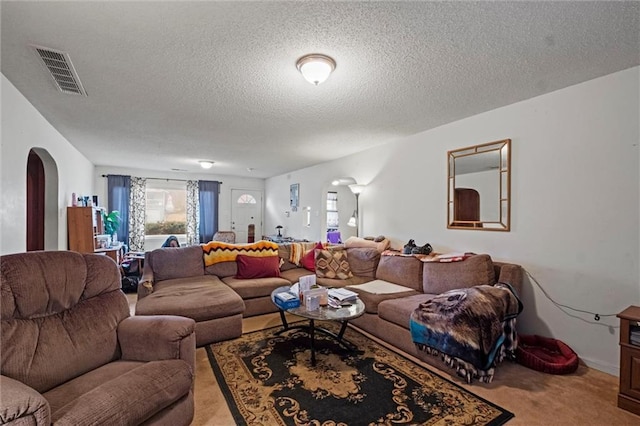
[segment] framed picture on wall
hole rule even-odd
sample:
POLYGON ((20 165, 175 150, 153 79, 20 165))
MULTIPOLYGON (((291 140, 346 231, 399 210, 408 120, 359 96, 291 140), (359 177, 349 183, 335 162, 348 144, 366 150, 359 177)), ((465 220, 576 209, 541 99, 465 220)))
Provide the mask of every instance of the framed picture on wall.
POLYGON ((290 187, 290 206, 292 211, 297 211, 297 209, 299 205, 299 184, 295 183, 297 184, 291 184, 290 187))

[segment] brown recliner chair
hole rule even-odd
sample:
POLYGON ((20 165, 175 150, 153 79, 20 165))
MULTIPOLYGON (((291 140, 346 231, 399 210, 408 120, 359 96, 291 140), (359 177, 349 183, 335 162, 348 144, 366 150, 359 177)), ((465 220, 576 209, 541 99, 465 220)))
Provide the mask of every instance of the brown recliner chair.
POLYGON ((126 297, 120 288, 120 273, 114 261, 105 256, 59 251, 12 254, 0 257, 1 280, 1 338, 0 423, 16 425, 77 425, 98 424, 121 425, 152 424, 187 425, 192 421, 194 408, 193 395, 195 352, 194 320, 177 316, 159 316, 131 317, 126 297))

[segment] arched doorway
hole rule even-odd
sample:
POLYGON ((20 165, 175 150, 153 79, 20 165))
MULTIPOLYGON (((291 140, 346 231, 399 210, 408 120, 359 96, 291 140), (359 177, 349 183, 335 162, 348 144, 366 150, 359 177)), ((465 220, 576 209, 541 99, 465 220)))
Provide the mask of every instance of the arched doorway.
POLYGON ((26 210, 27 222, 27 234, 26 251, 44 250, 44 237, 45 205, 45 176, 44 167, 42 161, 38 155, 34 150, 30 150, 27 163, 27 206, 26 210))
POLYGON ((26 189, 26 233, 27 237, 26 246, 26 251, 43 250, 58 250, 58 171, 54 160, 46 150, 41 148, 34 148, 29 151, 27 162, 26 173, 27 184, 26 189))

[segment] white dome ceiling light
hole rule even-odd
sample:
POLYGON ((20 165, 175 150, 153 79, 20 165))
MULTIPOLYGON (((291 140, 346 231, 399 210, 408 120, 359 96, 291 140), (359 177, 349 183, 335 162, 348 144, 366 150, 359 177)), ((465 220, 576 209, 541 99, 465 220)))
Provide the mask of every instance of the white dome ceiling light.
POLYGON ((305 79, 316 86, 325 81, 336 68, 336 62, 331 57, 321 54, 309 54, 298 59, 296 66, 305 79))
POLYGON ((206 160, 202 160, 198 162, 203 169, 209 169, 213 166, 214 162, 212 161, 206 160))
POLYGON ((349 185, 357 183, 355 179, 352 177, 342 177, 333 180, 332 183, 333 186, 349 185))

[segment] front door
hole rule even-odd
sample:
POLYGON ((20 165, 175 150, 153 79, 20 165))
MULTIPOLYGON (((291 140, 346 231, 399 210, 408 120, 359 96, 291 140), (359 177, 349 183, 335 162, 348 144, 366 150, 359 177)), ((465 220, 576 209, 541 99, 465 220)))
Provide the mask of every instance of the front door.
POLYGON ((249 235, 249 226, 254 224, 255 240, 261 239, 262 233, 262 192, 257 190, 231 189, 232 204, 231 213, 231 228, 236 234, 236 243, 247 243, 249 235))

